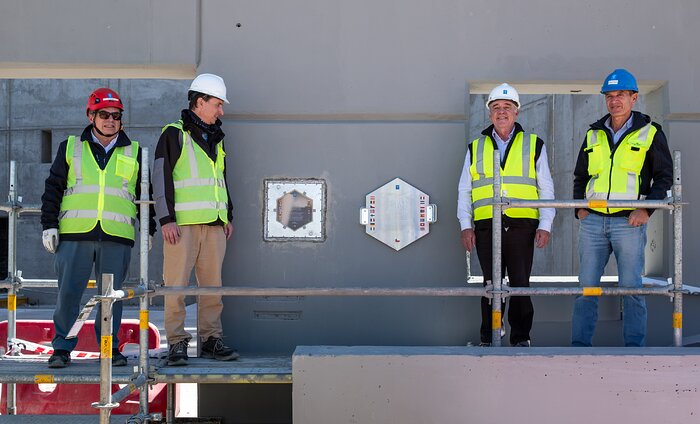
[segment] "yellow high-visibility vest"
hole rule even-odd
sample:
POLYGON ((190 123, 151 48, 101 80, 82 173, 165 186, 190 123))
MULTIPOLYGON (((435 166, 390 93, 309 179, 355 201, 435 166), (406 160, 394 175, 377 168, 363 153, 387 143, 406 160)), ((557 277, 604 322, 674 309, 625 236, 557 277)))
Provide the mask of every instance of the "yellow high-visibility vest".
POLYGON ((92 231, 98 223, 106 234, 134 241, 134 225, 136 220, 135 191, 139 168, 136 158, 139 144, 133 140, 129 146, 115 148, 104 170, 100 169, 91 151, 89 141, 69 136, 66 148, 66 160, 68 168, 67 188, 64 193, 60 207, 59 222, 59 233, 86 233, 92 231))
POLYGON ((223 149, 223 140, 217 144, 217 158, 214 162, 199 145, 193 141, 188 131, 183 130, 183 121, 179 120, 164 127, 163 131, 170 126, 180 130, 182 142, 182 150, 173 170, 176 221, 178 225, 204 224, 213 222, 219 219, 224 223, 228 223, 228 196, 223 173, 225 166, 225 153, 223 149))
MULTIPOLYGON (((643 127, 630 133, 618 143, 613 158, 605 131, 592 129, 587 132, 587 139, 585 151, 588 157, 588 173, 591 177, 587 184, 586 191, 586 199, 593 200, 640 200, 639 188, 640 184, 640 173, 645 160, 646 154, 650 147, 657 129, 649 123, 643 127)), ((591 208, 602 213, 609 214, 625 210, 631 210, 635 208, 591 208)))
MULTIPOLYGON (((513 139, 505 165, 501 167, 501 184, 502 196, 515 199, 530 200, 538 200, 538 194, 535 165, 535 159, 537 135, 518 132, 513 139)), ((494 142, 488 135, 472 141, 470 173, 472 178, 472 208, 474 221, 493 218, 493 207, 491 206, 493 198, 493 164, 494 142)), ((535 208, 509 208, 504 211, 505 215, 514 218, 526 218, 539 219, 539 211, 535 208)))

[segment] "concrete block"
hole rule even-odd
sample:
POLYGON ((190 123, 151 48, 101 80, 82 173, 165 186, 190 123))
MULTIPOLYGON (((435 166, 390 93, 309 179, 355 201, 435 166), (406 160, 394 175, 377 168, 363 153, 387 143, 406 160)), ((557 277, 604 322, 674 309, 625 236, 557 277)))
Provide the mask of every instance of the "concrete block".
POLYGON ((552 423, 629 422, 644 423, 695 421, 700 413, 700 356, 692 350, 680 348, 607 348, 582 349, 568 348, 386 347, 367 346, 347 347, 319 346, 299 346, 293 357, 293 421, 309 424, 334 422, 339 424, 388 423, 420 424, 474 422, 482 423, 525 422, 552 423))

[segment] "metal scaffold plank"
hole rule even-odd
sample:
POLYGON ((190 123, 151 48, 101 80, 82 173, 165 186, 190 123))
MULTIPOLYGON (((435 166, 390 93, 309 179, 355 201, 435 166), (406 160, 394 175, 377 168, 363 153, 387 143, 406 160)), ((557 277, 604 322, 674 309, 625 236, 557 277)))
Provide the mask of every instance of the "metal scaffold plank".
MULTIPOLYGON (((158 383, 220 383, 233 384, 292 383, 291 357, 287 356, 243 356, 237 360, 225 362, 199 358, 190 358, 189 365, 177 367, 154 366, 148 375, 158 383)), ((66 369, 48 369, 45 359, 30 359, 26 357, 0 357, 0 381, 7 383, 60 383, 65 384, 100 383, 99 359, 76 360, 66 369)), ((114 367, 112 381, 116 384, 128 384, 134 376, 132 367, 114 367)))
MULTIPOLYGON (((4 416, 0 416, 0 422, 4 423, 21 424, 44 424, 49 421, 53 424, 92 424, 96 423, 99 417, 98 415, 6 415, 4 416)), ((127 415, 110 416, 110 423, 121 424, 125 423, 131 417, 127 415)))
POLYGON ((235 361, 224 362, 198 358, 190 358, 188 366, 172 367, 158 367, 152 375, 156 383, 218 383, 237 384, 292 383, 292 371, 291 356, 278 356, 266 357, 254 356, 250 357, 245 355, 235 361))

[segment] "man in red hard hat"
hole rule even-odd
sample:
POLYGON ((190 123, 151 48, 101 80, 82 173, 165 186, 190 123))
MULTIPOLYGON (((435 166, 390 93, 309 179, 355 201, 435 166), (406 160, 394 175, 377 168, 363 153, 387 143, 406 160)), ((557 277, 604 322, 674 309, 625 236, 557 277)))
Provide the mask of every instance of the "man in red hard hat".
MULTIPOLYGON (((44 187, 41 221, 43 228, 42 242, 47 251, 55 254, 55 265, 58 275, 58 295, 54 317, 55 336, 52 341, 54 352, 47 363, 50 368, 62 368, 70 365, 70 355, 77 343, 77 338, 67 338, 68 333, 78 316, 81 298, 94 268, 99 293, 102 293, 102 273, 113 274, 114 289, 120 289, 127 273, 135 237, 134 227, 138 214, 134 201, 140 197, 140 171, 141 151, 138 143, 129 139, 122 129, 123 104, 118 94, 109 88, 99 88, 89 96, 86 112, 89 123, 80 136, 70 136, 60 144, 44 187)), ((117 335, 122 317, 122 302, 116 302, 113 307, 112 362, 114 366, 125 366, 128 360, 119 352, 117 335)), ((101 340, 100 325, 94 325, 99 345, 101 340)), ((151 234, 155 233, 155 221, 151 219, 151 234)), ((96 316, 100 316, 99 305, 96 316)))

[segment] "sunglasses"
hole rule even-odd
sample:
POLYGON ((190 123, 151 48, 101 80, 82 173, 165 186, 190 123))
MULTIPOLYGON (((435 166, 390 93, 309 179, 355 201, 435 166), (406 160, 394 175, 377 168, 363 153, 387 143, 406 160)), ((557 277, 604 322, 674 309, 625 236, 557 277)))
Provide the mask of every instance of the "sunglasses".
POLYGON ((102 110, 95 112, 95 115, 100 117, 101 119, 105 120, 109 118, 111 116, 113 120, 117 121, 121 120, 122 116, 122 112, 109 112, 102 110))

